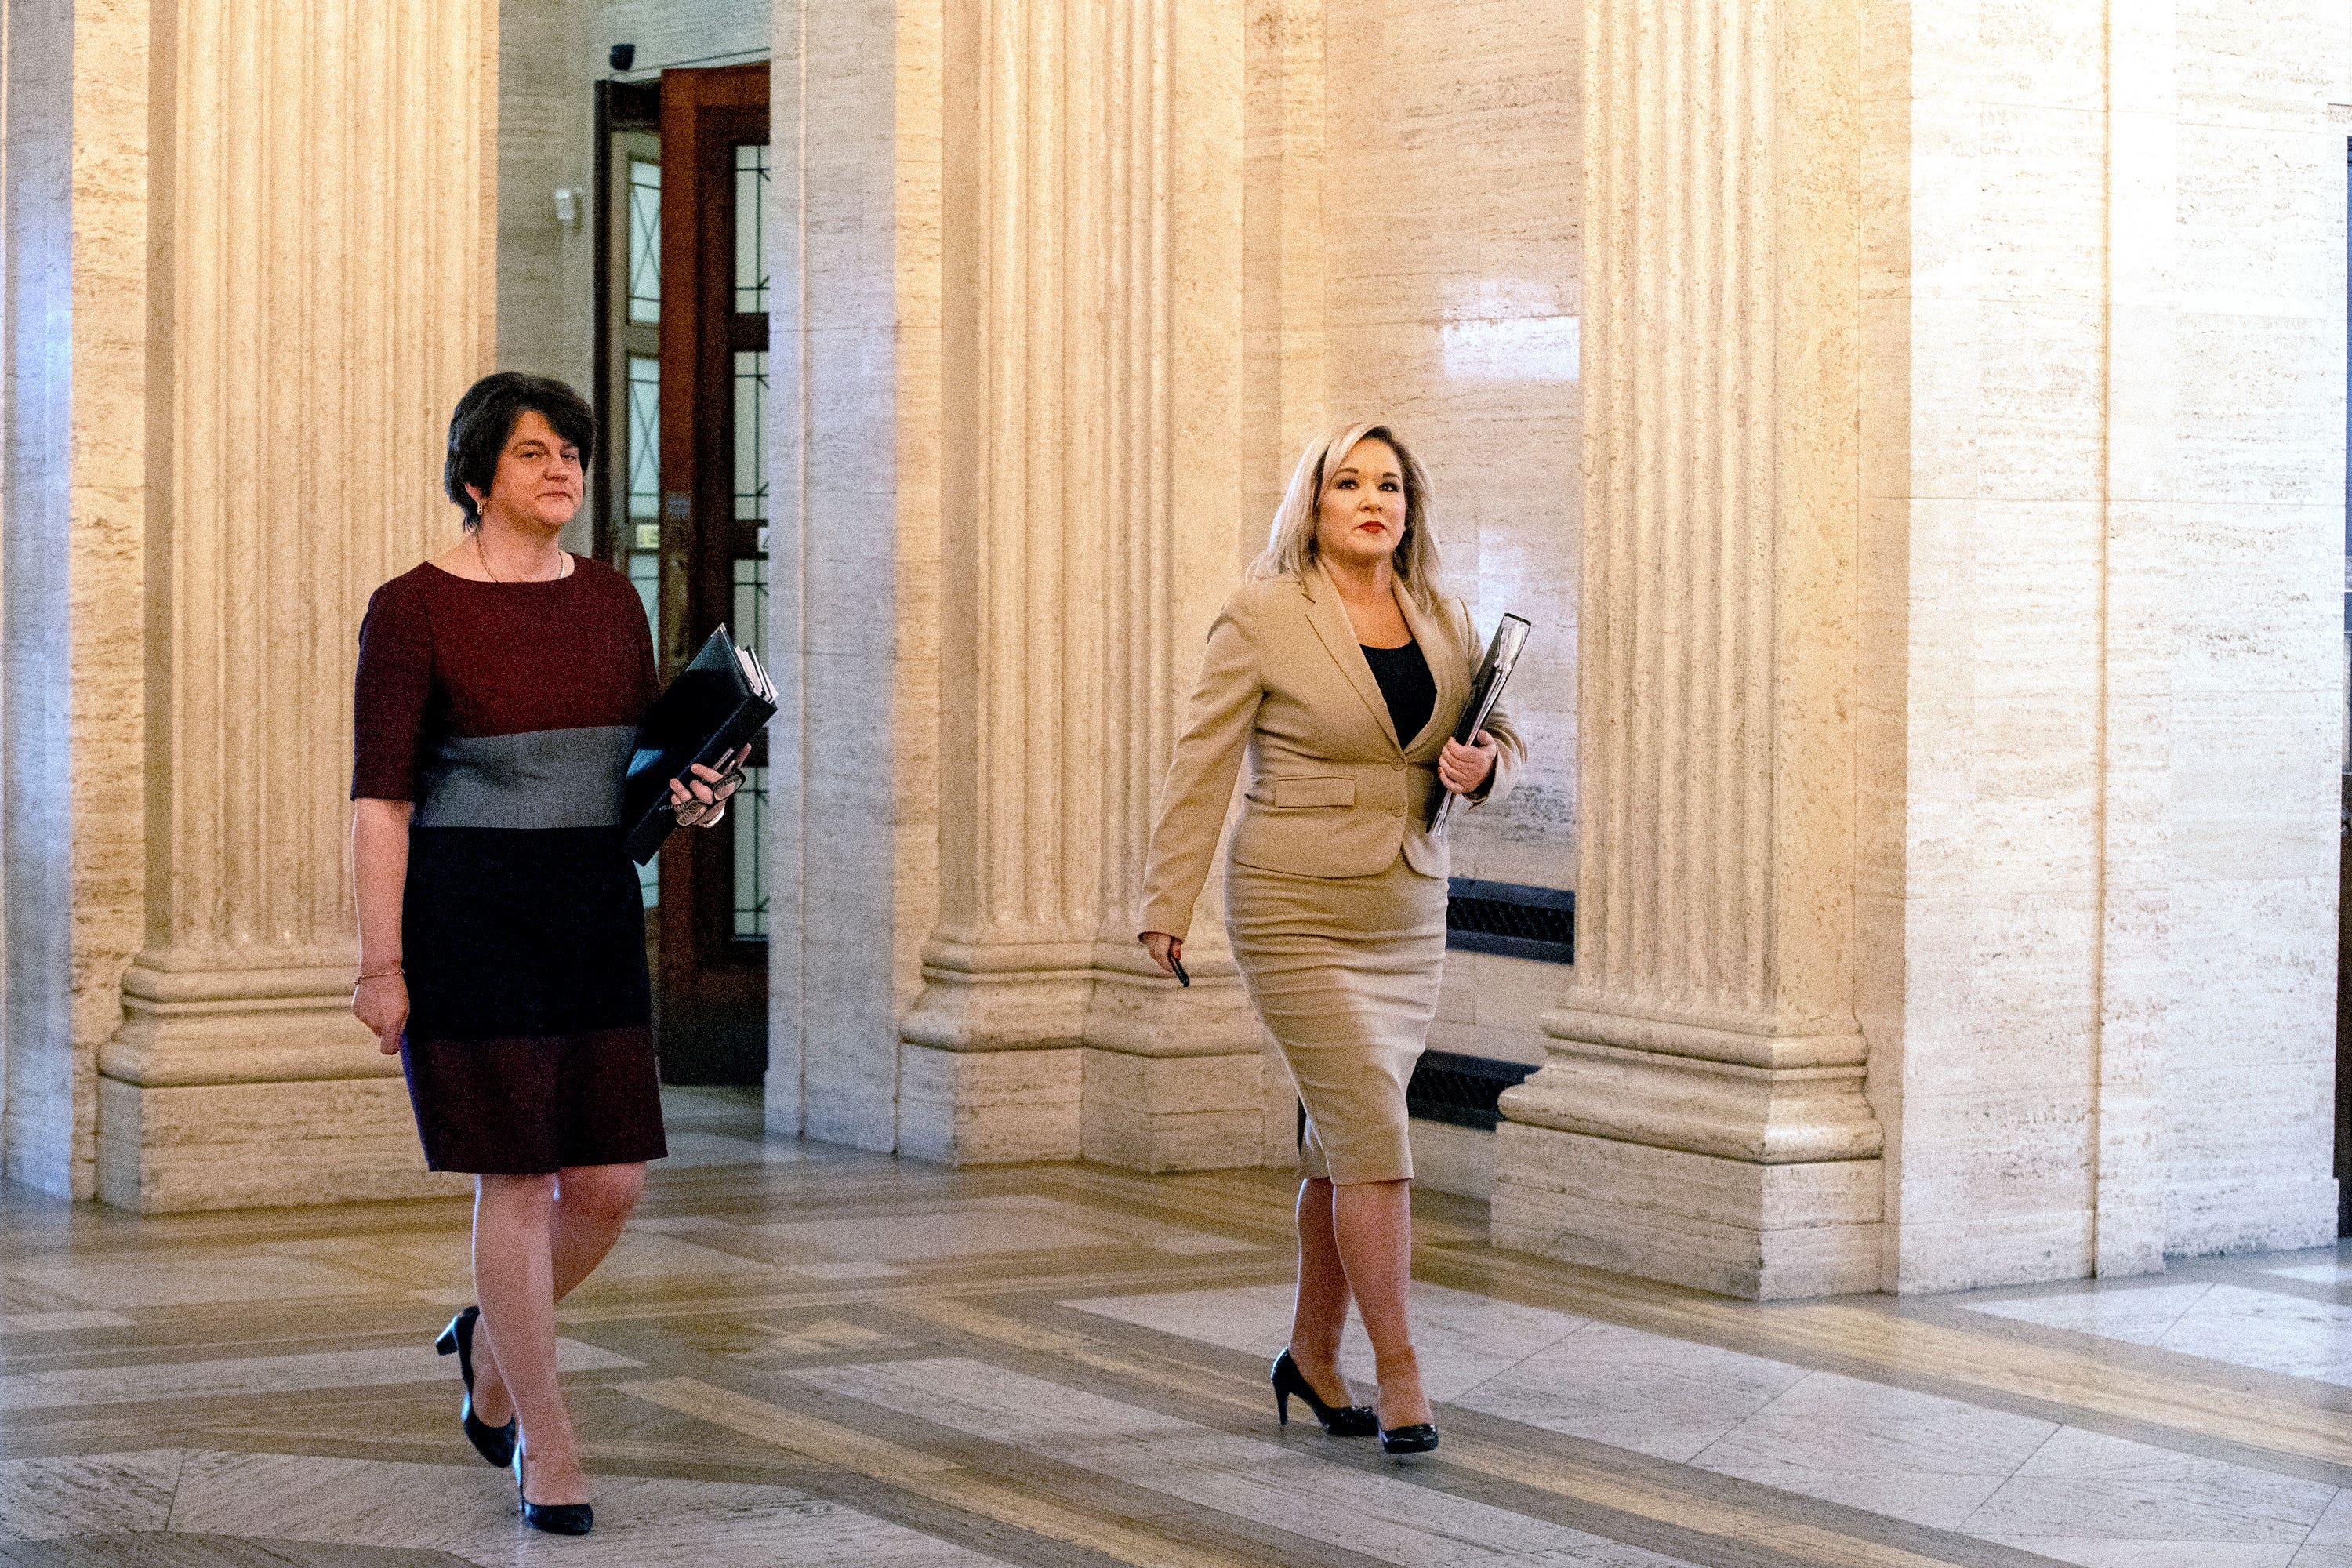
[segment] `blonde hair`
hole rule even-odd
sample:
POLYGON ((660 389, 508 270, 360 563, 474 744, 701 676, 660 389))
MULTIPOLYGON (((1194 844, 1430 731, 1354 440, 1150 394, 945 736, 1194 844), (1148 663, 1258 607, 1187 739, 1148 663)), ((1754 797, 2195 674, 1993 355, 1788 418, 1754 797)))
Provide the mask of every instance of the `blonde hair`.
POLYGON ((1388 444, 1397 456, 1404 489, 1406 524, 1392 558, 1396 576, 1419 606, 1433 616, 1440 612, 1439 554, 1430 519, 1430 485, 1423 467, 1385 422, 1358 421, 1337 426, 1307 444, 1298 460, 1273 521, 1266 547, 1248 570, 1252 579, 1301 574, 1318 560, 1319 506, 1330 480, 1327 472, 1365 438, 1377 438, 1388 444))

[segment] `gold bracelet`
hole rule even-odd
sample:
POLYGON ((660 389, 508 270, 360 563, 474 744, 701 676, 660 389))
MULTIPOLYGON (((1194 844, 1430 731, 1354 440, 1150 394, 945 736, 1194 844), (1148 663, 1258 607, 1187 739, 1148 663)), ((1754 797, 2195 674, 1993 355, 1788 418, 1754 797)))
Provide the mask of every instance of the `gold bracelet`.
POLYGON ((362 973, 356 977, 360 983, 371 979, 401 976, 404 972, 399 965, 391 970, 377 972, 373 973, 362 973))

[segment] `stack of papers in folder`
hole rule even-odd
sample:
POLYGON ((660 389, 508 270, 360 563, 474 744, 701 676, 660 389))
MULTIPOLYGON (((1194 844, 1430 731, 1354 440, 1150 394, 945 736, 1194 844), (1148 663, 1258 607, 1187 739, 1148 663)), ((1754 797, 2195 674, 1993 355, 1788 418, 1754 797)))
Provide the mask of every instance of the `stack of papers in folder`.
POLYGON ((624 786, 624 822, 628 825, 627 851, 638 865, 649 861, 676 824, 669 795, 669 782, 683 776, 692 783, 691 765, 698 763, 715 768, 760 732, 777 710, 775 687, 752 649, 736 647, 723 624, 648 710, 641 722, 624 786))

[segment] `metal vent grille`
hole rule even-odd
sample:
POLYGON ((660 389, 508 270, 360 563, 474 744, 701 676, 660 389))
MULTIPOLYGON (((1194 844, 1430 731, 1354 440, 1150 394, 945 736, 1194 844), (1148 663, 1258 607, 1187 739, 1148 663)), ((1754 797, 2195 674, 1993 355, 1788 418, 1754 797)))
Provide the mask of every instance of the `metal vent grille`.
POLYGON ((1499 1123, 1499 1093, 1528 1078, 1536 1068, 1525 1064, 1437 1050, 1425 1050, 1407 1088, 1408 1109, 1412 1117, 1492 1131, 1499 1123))
POLYGON ((1564 964, 1574 963, 1574 891, 1460 878, 1451 879, 1447 919, 1449 948, 1488 952, 1564 964))

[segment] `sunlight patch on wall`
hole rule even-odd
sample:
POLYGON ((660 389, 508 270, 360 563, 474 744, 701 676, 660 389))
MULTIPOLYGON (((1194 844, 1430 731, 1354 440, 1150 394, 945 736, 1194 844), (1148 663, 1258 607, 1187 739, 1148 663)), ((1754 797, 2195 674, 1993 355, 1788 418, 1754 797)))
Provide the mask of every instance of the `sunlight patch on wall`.
POLYGON ((1446 318, 1440 330, 1444 371, 1448 379, 1486 382, 1561 383, 1578 380, 1580 319, 1563 310, 1557 289, 1549 285, 1525 279, 1486 279, 1449 289, 1446 318))

